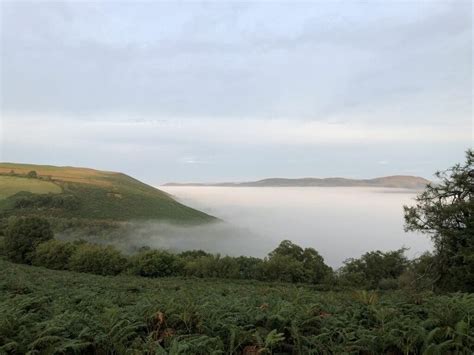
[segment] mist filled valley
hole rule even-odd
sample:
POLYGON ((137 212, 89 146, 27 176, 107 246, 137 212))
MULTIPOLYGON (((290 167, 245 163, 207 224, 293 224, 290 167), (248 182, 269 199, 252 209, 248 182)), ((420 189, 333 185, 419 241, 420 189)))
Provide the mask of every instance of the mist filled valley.
MULTIPOLYGON (((319 251, 327 263, 333 267, 339 267, 345 259, 358 256, 370 250, 394 250, 404 246, 409 248, 406 255, 413 257, 433 248, 429 239, 413 232, 405 232, 403 228, 403 205, 411 205, 418 191, 392 188, 342 187, 225 187, 159 186, 160 189, 171 194, 182 203, 215 216, 227 222, 212 226, 191 228, 167 229, 155 227, 155 233, 147 233, 151 245, 169 248, 186 249, 204 249, 214 253, 262 257, 275 248, 281 240, 288 239, 301 246, 314 248, 319 251), (173 238, 165 238, 169 233, 173 233, 173 238)), ((147 243, 142 234, 141 243, 147 243)), ((150 231, 151 227, 141 229, 150 231)))
POLYGON ((333 355, 474 355, 474 188, 472 24, 473 2, 468 0, 208 1, 0 0, 0 327, 0 355, 333 355))

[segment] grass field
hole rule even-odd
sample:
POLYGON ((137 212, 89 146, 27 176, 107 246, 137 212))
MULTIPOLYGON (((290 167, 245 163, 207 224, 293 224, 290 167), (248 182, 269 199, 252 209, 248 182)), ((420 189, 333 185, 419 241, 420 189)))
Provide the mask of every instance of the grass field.
POLYGON ((8 174, 13 171, 17 176, 0 176, 1 180, 0 196, 5 197, 0 203, 0 216, 8 217, 15 215, 38 215, 49 218, 78 219, 119 221, 138 220, 164 220, 176 223, 201 223, 215 221, 214 217, 181 204, 164 192, 121 173, 97 171, 92 169, 4 163, 0 163, 0 174, 8 174), (28 191, 35 194, 52 192, 61 194, 53 198, 44 198, 25 195, 13 196, 16 192, 28 191), (38 178, 27 178, 26 174, 32 170, 38 174, 38 178))
POLYGON ((6 262, 0 258, 0 353, 66 354, 71 353, 96 354, 370 354, 469 354, 474 345, 474 294, 433 295, 412 295, 395 292, 380 294, 368 292, 319 292, 308 286, 255 282, 174 278, 150 279, 128 276, 106 277, 62 271, 57 271, 6 262))
POLYGON ((52 182, 35 179, 28 179, 20 177, 10 176, 0 176, 0 199, 4 199, 17 193, 21 191, 26 191, 37 194, 58 193, 63 192, 60 186, 52 182))

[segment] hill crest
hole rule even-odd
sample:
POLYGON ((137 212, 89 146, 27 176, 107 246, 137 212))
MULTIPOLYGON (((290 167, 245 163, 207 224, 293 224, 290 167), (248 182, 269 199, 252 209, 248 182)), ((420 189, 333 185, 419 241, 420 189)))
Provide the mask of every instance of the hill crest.
POLYGON ((425 187, 430 181, 421 177, 404 175, 394 175, 368 179, 354 179, 338 177, 322 178, 314 178, 310 177, 302 178, 269 178, 255 181, 245 182, 202 183, 167 183, 162 186, 211 186, 234 187, 352 187, 382 187, 397 188, 420 189, 425 187))
POLYGON ((50 218, 68 219, 75 218, 91 220, 123 221, 136 220, 163 220, 175 223, 201 223, 215 221, 216 218, 182 204, 175 200, 167 193, 144 183, 123 173, 97 170, 88 168, 60 167, 45 165, 6 163, 0 163, 0 217, 7 217, 17 215, 38 215, 50 218))

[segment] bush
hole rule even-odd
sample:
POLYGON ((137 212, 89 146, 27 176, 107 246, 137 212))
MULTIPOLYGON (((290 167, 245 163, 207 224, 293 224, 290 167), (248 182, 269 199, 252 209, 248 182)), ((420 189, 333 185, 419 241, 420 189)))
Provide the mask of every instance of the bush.
POLYGON ((0 237, 0 256, 2 256, 6 255, 5 244, 5 237, 1 236, 0 237))
POLYGON ((84 243, 78 245, 77 248, 70 258, 69 266, 72 271, 91 273, 102 275, 116 275, 123 271, 127 265, 127 259, 117 250, 110 246, 104 246, 93 244, 84 243))
POLYGON ((379 251, 374 251, 366 253, 358 259, 349 259, 344 262, 345 265, 340 269, 340 277, 343 284, 360 287, 362 286, 372 289, 378 288, 382 279, 396 279, 406 270, 409 263, 404 254, 406 249, 402 248, 398 250, 385 252, 379 251), (363 281, 363 285, 359 283, 363 281))
POLYGON ((234 259, 237 262, 239 270, 239 279, 262 279, 262 270, 263 260, 258 258, 252 257, 241 256, 234 259))
POLYGON ((148 277, 153 277, 174 276, 179 275, 183 267, 182 262, 179 257, 166 251, 156 250, 145 250, 133 256, 130 261, 131 272, 136 275, 148 277))
POLYGON ((30 171, 25 175, 29 178, 38 178, 38 176, 37 172, 33 170, 34 171, 30 171))
POLYGON ((399 283, 397 279, 391 278, 384 278, 380 280, 378 284, 378 288, 382 290, 393 290, 398 289, 399 285, 399 283))
POLYGON ((303 263, 294 259, 288 255, 275 255, 267 259, 266 259, 262 265, 262 279, 269 281, 296 282, 303 282, 305 279, 305 272, 304 268, 303 263))
POLYGON ((185 262, 184 268, 185 274, 189 276, 204 277, 221 277, 221 272, 219 268, 218 262, 221 256, 217 255, 210 255, 208 256, 200 257, 189 260, 185 262))
POLYGON ((36 217, 20 217, 22 218, 11 219, 5 232, 5 251, 8 258, 15 262, 30 264, 33 252, 39 244, 53 238, 53 233, 50 225, 48 221, 44 219, 36 217))
POLYGON ((38 266, 43 266, 52 269, 63 270, 69 268, 69 262, 72 255, 76 251, 77 246, 71 243, 53 239, 45 242, 38 245, 33 255, 32 264, 38 266))
POLYGON ((278 247, 270 253, 268 258, 262 266, 263 273, 262 277, 267 280, 275 280, 289 282, 322 283, 332 278, 332 269, 324 263, 323 257, 313 248, 308 248, 304 249, 288 240, 283 240, 278 247))
POLYGON ((399 284, 401 288, 410 291, 418 292, 423 291, 433 290, 439 276, 436 272, 437 264, 437 257, 428 252, 426 252, 419 257, 411 261, 407 269, 399 278, 399 284))

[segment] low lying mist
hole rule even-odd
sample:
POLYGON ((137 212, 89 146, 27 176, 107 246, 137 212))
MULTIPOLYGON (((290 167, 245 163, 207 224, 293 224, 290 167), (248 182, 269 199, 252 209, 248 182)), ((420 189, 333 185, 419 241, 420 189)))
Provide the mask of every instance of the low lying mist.
MULTIPOLYGON (((403 229, 403 204, 412 205, 418 191, 392 188, 341 187, 172 187, 158 187, 169 193, 183 203, 220 218, 229 223, 210 227, 199 227, 195 232, 183 233, 187 235, 196 233, 196 238, 193 242, 193 248, 202 242, 202 248, 224 254, 235 255, 264 256, 276 247, 281 240, 288 239, 304 247, 312 247, 318 250, 330 266, 339 267, 345 259, 358 256, 370 250, 393 250, 404 246, 410 248, 406 255, 414 257, 432 248, 431 241, 426 236, 415 233, 406 233, 403 229)), ((178 239, 186 244, 186 239, 182 237, 178 239)))
POLYGON ((225 221, 191 227, 155 221, 125 223, 119 230, 106 238, 94 234, 82 235, 61 235, 62 239, 83 239, 93 242, 112 244, 126 253, 133 253, 145 246, 179 252, 186 250, 199 249, 224 255, 264 257, 278 245, 281 240, 288 239, 303 247, 312 247, 319 251, 329 265, 336 268, 340 266, 345 259, 359 256, 368 251, 375 250, 393 250, 404 246, 410 248, 406 255, 414 257, 431 248, 431 241, 425 236, 413 233, 405 233, 403 229, 403 204, 412 204, 417 191, 381 188, 329 187, 305 187, 301 188, 285 187, 159 187, 185 204, 220 218, 225 221))

